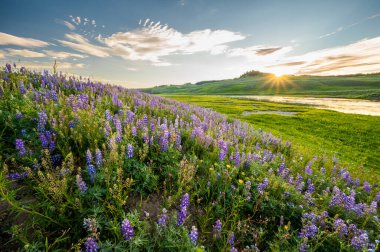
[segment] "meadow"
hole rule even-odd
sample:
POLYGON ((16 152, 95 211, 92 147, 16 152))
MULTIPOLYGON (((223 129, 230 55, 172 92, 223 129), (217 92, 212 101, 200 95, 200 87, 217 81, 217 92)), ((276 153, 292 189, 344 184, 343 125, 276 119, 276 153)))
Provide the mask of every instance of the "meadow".
POLYGON ((309 156, 316 155, 335 157, 355 169, 359 167, 367 168, 366 172, 374 172, 380 175, 380 138, 374 136, 380 136, 380 117, 354 114, 349 114, 326 110, 317 109, 312 107, 299 105, 241 99, 217 96, 191 95, 164 95, 167 97, 180 101, 212 109, 233 118, 247 122, 257 129, 261 129, 266 132, 271 132, 277 137, 281 138, 285 141, 290 141, 299 152, 309 156), (291 112, 290 116, 286 116, 280 114, 262 113, 256 114, 257 111, 260 112, 270 111, 291 112))
POLYGON ((305 154, 293 143, 283 140, 244 121, 236 119, 241 109, 237 106, 214 108, 228 115, 209 109, 120 87, 68 76, 58 73, 39 73, 7 64, 0 72, 0 201, 0 250, 43 251, 303 251, 374 251, 379 249, 380 232, 379 211, 380 195, 379 186, 372 176, 347 167, 337 159, 317 152, 313 155, 305 154))
POLYGON ((154 94, 184 94, 213 95, 286 95, 301 96, 328 97, 360 98, 374 100, 380 100, 380 74, 359 75, 345 76, 285 76, 277 77, 271 74, 258 73, 252 76, 250 75, 243 75, 238 78, 212 81, 204 81, 193 84, 175 85, 165 85, 147 89, 143 91, 154 94))

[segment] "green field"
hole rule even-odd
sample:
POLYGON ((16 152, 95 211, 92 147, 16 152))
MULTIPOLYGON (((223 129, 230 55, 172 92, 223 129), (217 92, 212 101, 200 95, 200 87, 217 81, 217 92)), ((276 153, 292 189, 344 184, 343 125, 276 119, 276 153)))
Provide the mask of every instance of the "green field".
POLYGON ((209 108, 225 114, 232 118, 237 118, 250 123, 256 128, 260 128, 275 135, 291 142, 295 148, 306 155, 319 154, 317 155, 335 156, 341 161, 353 167, 363 166, 380 173, 380 130, 380 117, 342 113, 326 110, 315 109, 310 107, 298 105, 267 102, 212 96, 165 95, 165 97, 171 98, 176 100, 209 108), (273 114, 261 114, 241 115, 246 111, 277 111, 298 112, 294 115, 288 116, 273 114))
POLYGON ((256 76, 246 76, 238 78, 216 81, 205 81, 194 84, 160 86, 143 90, 145 92, 156 94, 192 94, 215 95, 294 95, 298 95, 302 96, 307 95, 331 97, 364 98, 374 100, 380 100, 380 74, 345 76, 285 76, 281 78, 277 78, 272 75, 266 74, 261 74, 256 76))

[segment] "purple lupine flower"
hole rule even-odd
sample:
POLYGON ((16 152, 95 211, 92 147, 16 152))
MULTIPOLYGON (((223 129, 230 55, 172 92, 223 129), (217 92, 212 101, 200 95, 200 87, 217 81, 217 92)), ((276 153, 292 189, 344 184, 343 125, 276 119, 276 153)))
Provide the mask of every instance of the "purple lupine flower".
POLYGON ((24 157, 27 153, 26 149, 25 148, 24 143, 22 139, 16 139, 15 143, 16 149, 20 152, 17 154, 21 157, 24 157))
POLYGON ((236 148, 234 158, 234 160, 235 166, 239 166, 240 164, 240 154, 237 147, 236 148))
POLYGON ((127 147, 127 156, 128 158, 132 158, 133 156, 133 148, 132 144, 128 144, 127 147))
POLYGON ((305 168, 305 173, 308 175, 312 175, 312 171, 311 166, 312 166, 312 162, 309 162, 305 168))
POLYGON ((233 247, 228 251, 231 252, 238 252, 238 250, 234 247, 233 247))
POLYGON ((321 169, 321 172, 325 174, 326 172, 326 170, 323 166, 321 169))
POLYGON ((12 173, 7 175, 7 179, 12 180, 17 180, 27 177, 27 172, 19 173, 15 172, 17 173, 12 173))
POLYGON ((311 193, 315 192, 313 191, 315 190, 314 185, 310 179, 308 180, 308 184, 307 191, 305 192, 311 193))
POLYGON ((335 231, 337 231, 340 236, 342 236, 348 233, 348 228, 344 221, 345 220, 343 220, 339 218, 334 221, 334 227, 335 231))
POLYGON ((196 227, 194 226, 192 226, 192 229, 189 235, 190 240, 193 245, 196 245, 198 238, 198 231, 196 227))
POLYGON ((38 113, 38 122, 37 129, 39 132, 43 132, 45 131, 45 127, 48 120, 48 118, 45 112, 46 111, 43 111, 38 113))
POLYGON ((258 184, 257 189, 261 195, 262 194, 263 194, 265 189, 267 188, 269 183, 268 184, 268 179, 266 178, 264 178, 263 182, 258 184))
POLYGON ((97 252, 99 250, 99 246, 98 245, 93 237, 88 237, 85 243, 84 244, 85 248, 85 252, 97 252))
POLYGON ((107 121, 111 121, 112 120, 112 116, 109 110, 106 110, 105 115, 105 117, 107 121))
POLYGON ((133 239, 132 238, 134 234, 133 227, 128 219, 124 219, 121 225, 121 232, 124 238, 124 239, 129 241, 133 239))
POLYGON ((27 133, 27 130, 26 129, 22 129, 21 132, 21 133, 24 137, 27 133))
POLYGON ((353 233, 351 234, 356 234, 358 231, 358 229, 356 225, 354 224, 350 224, 349 227, 349 232, 353 233))
POLYGON ((228 239, 228 242, 230 246, 233 246, 234 242, 234 238, 235 238, 234 232, 231 232, 231 233, 228 239))
POLYGON ((90 163, 87 167, 88 171, 89 174, 92 182, 95 182, 96 172, 95 166, 91 164, 90 163))
POLYGON ((213 232, 214 236, 218 239, 219 237, 220 239, 222 227, 222 222, 218 219, 215 223, 215 225, 213 225, 213 232))
POLYGON ((182 196, 182 197, 180 205, 180 211, 178 215, 178 219, 177 222, 178 226, 182 225, 182 224, 185 220, 186 219, 188 214, 187 209, 189 205, 189 203, 190 197, 188 193, 187 193, 182 196))
POLYGON ((360 251, 365 248, 366 248, 369 242, 369 240, 367 232, 363 231, 359 233, 361 234, 356 235, 352 237, 350 243, 352 247, 356 250, 360 251))
POLYGON ((103 161, 102 152, 98 149, 96 149, 95 152, 95 162, 98 168, 102 166, 103 161))
POLYGON ((315 224, 309 223, 301 229, 300 234, 299 233, 300 238, 312 238, 316 236, 318 232, 318 228, 315 224))
POLYGON ((12 68, 11 64, 7 63, 5 67, 5 72, 8 73, 12 73, 12 68))
POLYGON ((379 204, 380 202, 380 191, 379 191, 376 196, 376 200, 379 204))
POLYGON ((137 135, 137 130, 135 126, 133 126, 132 129, 132 136, 136 137, 137 135))
POLYGON ((69 122, 68 126, 69 124, 69 128, 75 128, 76 125, 75 125, 74 121, 69 121, 69 122))
POLYGON ((370 193, 372 188, 372 187, 366 180, 363 184, 363 190, 368 193, 370 193))
POLYGON ((93 159, 91 151, 88 149, 86 152, 86 161, 87 165, 90 165, 91 164, 93 159))
POLYGON ((306 242, 303 242, 300 246, 300 252, 308 252, 309 250, 308 251, 308 246, 306 242))
POLYGON ((167 213, 168 211, 164 208, 162 211, 162 213, 159 218, 158 221, 158 225, 162 227, 167 225, 167 222, 168 218, 167 213))
POLYGON ((85 182, 79 174, 76 177, 76 182, 77 186, 82 194, 84 192, 88 189, 86 184, 85 182))
POLYGON ((15 118, 17 119, 21 119, 25 116, 21 113, 16 113, 15 118))
POLYGON ((168 143, 169 133, 167 129, 166 128, 163 132, 163 133, 161 137, 161 149, 164 153, 165 152, 168 150, 168 143))
POLYGON ((47 139, 45 134, 41 133, 40 135, 39 133, 40 143, 41 141, 41 146, 43 149, 47 149, 49 145, 49 143, 47 139))

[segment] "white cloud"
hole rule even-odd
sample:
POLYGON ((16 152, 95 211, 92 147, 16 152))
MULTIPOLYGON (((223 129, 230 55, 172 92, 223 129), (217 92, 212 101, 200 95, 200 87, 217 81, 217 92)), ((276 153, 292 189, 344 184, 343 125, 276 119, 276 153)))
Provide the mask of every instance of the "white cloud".
POLYGON ((127 60, 143 60, 151 62, 156 66, 167 66, 172 64, 162 59, 166 56, 180 54, 191 54, 199 52, 207 52, 214 55, 224 53, 228 47, 228 43, 245 39, 245 37, 239 33, 226 30, 214 30, 208 29, 195 31, 185 34, 178 31, 165 25, 160 24, 160 22, 155 23, 147 19, 144 22, 140 20, 144 25, 132 31, 115 33, 107 37, 97 36, 96 39, 100 44, 96 45, 80 35, 73 33, 64 35, 69 41, 63 40, 59 40, 60 43, 77 51, 99 57, 105 57, 113 55, 121 57, 127 60))
POLYGON ((127 69, 127 70, 132 71, 137 71, 139 69, 130 67, 128 68, 127 69))
POLYGON ((71 30, 75 30, 75 26, 69 22, 67 21, 63 21, 63 24, 68 28, 71 30))
POLYGON ((30 38, 20 37, 12 35, 5 33, 0 32, 0 45, 13 45, 25 47, 43 47, 49 45, 48 43, 40 40, 30 38))
POLYGON ((73 33, 67 34, 64 36, 71 41, 59 40, 58 41, 63 45, 69 47, 75 50, 86 54, 95 56, 100 57, 105 57, 110 56, 110 55, 107 48, 91 44, 88 40, 82 36, 78 34, 73 33))
POLYGON ((159 23, 149 22, 150 20, 146 19, 143 26, 138 29, 132 31, 115 33, 108 37, 100 38, 100 41, 104 43, 114 54, 129 60, 145 60, 158 63, 162 61, 162 57, 175 54, 191 54, 199 52, 208 52, 212 54, 218 54, 223 52, 227 47, 227 43, 244 39, 246 38, 241 34, 225 30, 217 30, 213 31, 209 29, 195 31, 185 34, 178 31, 165 25, 159 23))
POLYGON ((85 58, 87 56, 83 55, 74 53, 70 53, 61 51, 56 51, 44 50, 43 52, 48 56, 53 57, 51 58, 64 59, 71 57, 81 58, 85 58))
POLYGON ((41 58, 46 56, 46 55, 42 53, 29 50, 25 49, 20 50, 16 49, 7 49, 7 54, 11 56, 20 56, 26 58, 41 58))
POLYGON ((362 73, 380 72, 380 37, 376 37, 371 39, 366 39, 347 45, 310 52, 302 55, 285 58, 279 63, 265 68, 270 71, 277 71, 279 70, 287 73, 311 75, 336 75, 362 73))

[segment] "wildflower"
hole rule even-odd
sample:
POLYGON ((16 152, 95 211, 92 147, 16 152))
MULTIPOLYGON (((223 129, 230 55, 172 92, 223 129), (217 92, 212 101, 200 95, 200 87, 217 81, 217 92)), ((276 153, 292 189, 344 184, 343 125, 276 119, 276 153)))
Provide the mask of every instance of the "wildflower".
POLYGON ((12 180, 17 180, 27 177, 27 172, 19 173, 15 172, 17 173, 12 173, 7 175, 7 179, 12 180))
POLYGON ((301 229, 300 234, 300 238, 312 238, 316 236, 318 232, 318 229, 316 225, 311 223, 309 223, 301 229))
POLYGON ((265 189, 268 187, 268 179, 266 178, 265 177, 262 183, 259 183, 258 187, 257 185, 257 189, 261 195, 262 194, 263 194, 265 189))
POLYGON ((228 163, 226 166, 227 169, 231 168, 231 167, 228 163))
POLYGON ((306 242, 303 242, 300 247, 300 252, 308 252, 308 246, 306 242))
POLYGON ((164 208, 162 211, 162 213, 159 218, 158 221, 158 225, 162 227, 165 226, 166 226, 168 218, 167 214, 167 210, 164 208))
POLYGON ((69 122, 68 126, 69 124, 69 128, 75 128, 76 125, 75 125, 74 121, 69 121, 69 122))
POLYGON ((25 156, 27 153, 26 149, 25 148, 24 143, 22 139, 16 139, 15 143, 16 147, 16 149, 20 152, 17 154, 21 157, 25 156))
POLYGON ((243 184, 245 182, 241 179, 239 179, 238 182, 239 184, 243 184))
POLYGON ((366 180, 363 184, 363 190, 368 193, 370 193, 372 188, 372 187, 366 180))
POLYGON ((90 165, 92 162, 93 158, 90 150, 88 149, 86 153, 86 159, 87 165, 90 165))
POLYGON ((334 221, 334 228, 338 233, 341 237, 342 236, 348 233, 348 228, 347 226, 342 219, 339 218, 334 221))
POLYGON ((93 237, 88 237, 85 243, 84 244, 85 248, 85 252, 97 252, 99 250, 99 246, 98 245, 93 237))
POLYGON ((100 167, 101 166, 103 162, 102 153, 99 149, 96 149, 95 152, 95 162, 98 167, 100 167))
POLYGON ((231 252, 238 252, 238 250, 234 247, 233 247, 228 251, 231 252))
POLYGON ((196 227, 194 226, 192 226, 192 229, 189 235, 190 240, 193 245, 196 245, 198 237, 198 231, 196 227))
POLYGON ((128 219, 124 219, 121 225, 121 232, 125 240, 131 240, 134 234, 133 227, 128 219))
POLYGON ((132 158, 133 156, 133 146, 130 144, 128 144, 127 147, 127 156, 128 158, 132 158))
POLYGON ((38 113, 38 122, 37 129, 39 132, 43 132, 45 131, 45 127, 48 120, 48 118, 45 112, 46 111, 41 111, 43 112, 38 113))
POLYGON ((235 237, 234 232, 231 232, 230 237, 229 235, 228 242, 231 247, 234 243, 234 239, 235 237))
POLYGON ((21 113, 16 113, 15 117, 16 119, 20 119, 24 117, 25 116, 21 113))
POLYGON ((180 211, 178 215, 178 220, 177 222, 178 226, 182 225, 182 224, 185 220, 186 219, 188 214, 187 209, 189 205, 189 194, 187 193, 182 196, 182 197, 180 205, 180 211))
POLYGON ((164 153, 165 152, 168 150, 168 143, 169 133, 167 129, 165 129, 162 136, 161 137, 161 149, 164 153))
POLYGON ((214 235, 217 239, 220 238, 221 234, 222 224, 222 222, 218 219, 213 226, 213 233, 214 235))
POLYGON ((91 178, 91 181, 93 182, 95 181, 96 171, 96 170, 94 166, 95 165, 89 164, 87 168, 88 168, 88 172, 91 178))
POLYGON ((312 171, 311 166, 312 166, 312 162, 309 162, 305 168, 305 173, 308 175, 312 175, 312 171))
POLYGON ((361 231, 361 233, 352 237, 350 243, 352 247, 356 250, 360 251, 366 247, 369 241, 368 235, 366 231, 361 231))
POLYGON ((105 115, 105 117, 107 121, 111 121, 112 120, 112 116, 109 110, 106 110, 105 115))
POLYGON ((85 190, 86 192, 88 188, 87 187, 85 181, 83 181, 83 180, 79 174, 76 177, 76 183, 81 193, 85 192, 85 190))

